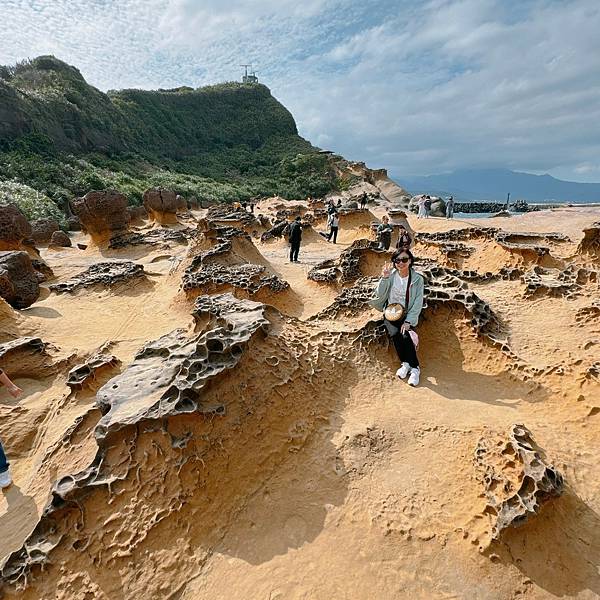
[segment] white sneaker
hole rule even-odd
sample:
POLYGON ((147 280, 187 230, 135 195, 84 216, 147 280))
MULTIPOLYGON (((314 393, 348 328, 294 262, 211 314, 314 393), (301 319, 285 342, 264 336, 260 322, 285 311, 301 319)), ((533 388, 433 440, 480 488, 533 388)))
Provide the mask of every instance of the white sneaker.
POLYGON ((405 362, 403 362, 400 368, 396 371, 396 376, 401 379, 405 379, 411 369, 409 363, 405 362))
POLYGON ((7 470, 1 473, 0 474, 0 488, 5 488, 9 487, 12 483, 12 478, 9 470, 7 470))
POLYGON ((410 374, 408 381, 408 384, 414 387, 418 386, 420 377, 420 368, 416 367, 418 368, 412 368, 410 374))

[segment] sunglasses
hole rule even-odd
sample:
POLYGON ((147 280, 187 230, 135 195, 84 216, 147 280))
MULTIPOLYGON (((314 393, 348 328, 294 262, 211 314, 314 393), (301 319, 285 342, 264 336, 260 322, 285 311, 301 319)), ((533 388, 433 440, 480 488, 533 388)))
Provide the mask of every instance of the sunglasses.
POLYGON ((401 257, 403 258, 399 258, 394 261, 393 260, 394 264, 404 263, 408 263, 410 260, 410 258, 408 257, 401 257))

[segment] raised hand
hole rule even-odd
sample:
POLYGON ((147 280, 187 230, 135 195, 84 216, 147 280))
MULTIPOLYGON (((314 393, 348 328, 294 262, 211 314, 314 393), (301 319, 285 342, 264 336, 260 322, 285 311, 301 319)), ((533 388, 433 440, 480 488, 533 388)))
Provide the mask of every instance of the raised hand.
POLYGON ((382 273, 382 277, 389 277, 391 274, 393 270, 393 266, 391 263, 387 263, 383 265, 382 273))

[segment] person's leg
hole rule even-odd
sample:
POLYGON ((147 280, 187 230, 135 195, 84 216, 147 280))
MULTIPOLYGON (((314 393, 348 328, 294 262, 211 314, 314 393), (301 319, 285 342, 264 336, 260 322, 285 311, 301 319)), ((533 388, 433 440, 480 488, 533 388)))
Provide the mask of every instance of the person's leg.
POLYGON ((9 469, 9 463, 5 454, 1 441, 0 442, 0 473, 3 473, 9 469))
POLYGON ((293 261, 296 262, 298 261, 299 250, 300 248, 300 243, 299 241, 294 243, 294 247, 293 254, 294 252, 293 261))
POLYGON ((419 368, 419 363, 415 348, 409 333, 404 335, 399 332, 392 338, 396 351, 401 363, 406 362, 410 365, 411 368, 419 368))
POLYGON ((333 242, 335 245, 337 241, 338 227, 334 227, 335 228, 332 228, 333 238, 333 242))

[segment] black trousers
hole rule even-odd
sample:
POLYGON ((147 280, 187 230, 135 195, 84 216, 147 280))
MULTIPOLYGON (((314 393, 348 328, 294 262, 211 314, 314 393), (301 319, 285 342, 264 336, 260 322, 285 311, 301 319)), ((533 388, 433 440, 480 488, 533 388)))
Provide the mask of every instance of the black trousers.
POLYGON ((297 262, 300 248, 300 243, 302 243, 298 240, 299 241, 291 241, 290 244, 290 261, 293 262, 297 262))
POLYGON ((390 336, 393 343, 400 362, 407 362, 411 368, 415 368, 419 367, 419 362, 413 342, 408 332, 403 335, 400 329, 402 322, 398 321, 390 324, 398 328, 398 332, 395 334, 390 336))
POLYGON ((333 236, 333 243, 335 244, 337 240, 338 228, 339 227, 330 227, 330 231, 327 239, 329 240, 330 242, 333 236))

